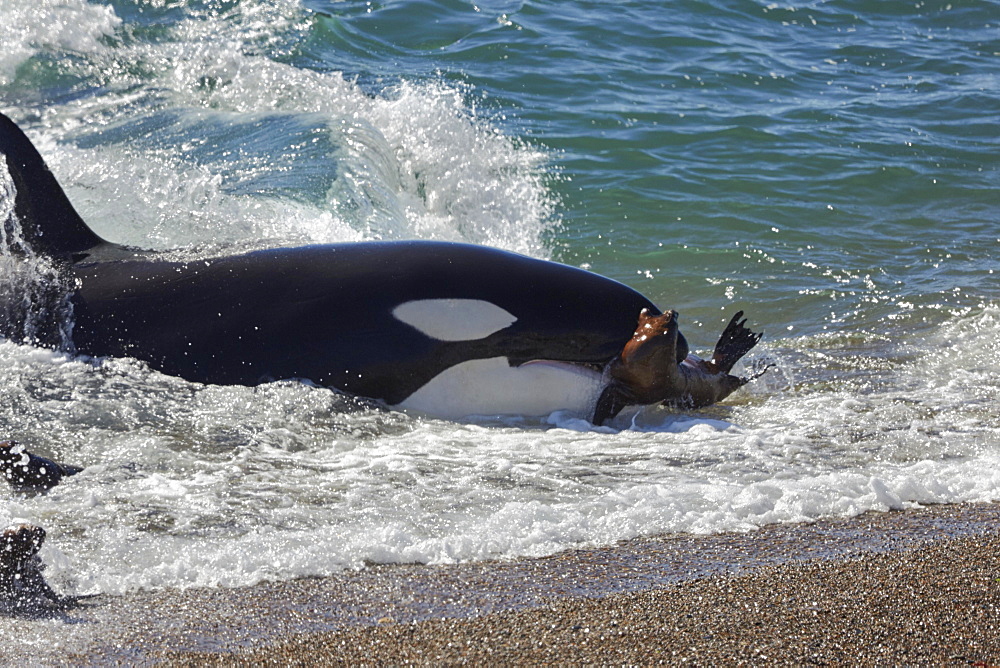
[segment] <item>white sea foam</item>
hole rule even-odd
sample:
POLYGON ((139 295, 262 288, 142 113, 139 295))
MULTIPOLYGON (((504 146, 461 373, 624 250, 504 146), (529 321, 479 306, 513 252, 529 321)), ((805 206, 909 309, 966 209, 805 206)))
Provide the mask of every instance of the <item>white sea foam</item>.
MULTIPOLYGON (((978 310, 941 315, 942 326, 930 335, 900 331, 897 342, 861 332, 784 340, 767 339, 763 348, 782 365, 717 408, 688 414, 649 408, 599 429, 570 414, 469 424, 409 417, 303 384, 279 383, 257 388, 200 386, 163 376, 132 360, 92 361, 27 345, 0 341, 0 436, 17 438, 37 452, 87 469, 44 495, 0 499, 0 522, 37 521, 50 532, 43 554, 56 587, 79 593, 197 585, 235 585, 361 567, 367 562, 430 562, 536 555, 665 531, 713 532, 932 503, 1000 498, 1000 422, 995 409, 1000 389, 1000 306, 988 303, 978 310)), ((19 37, 0 59, 0 77, 9 77, 34 54, 75 53, 61 64, 69 73, 99 73, 101 94, 78 96, 47 109, 30 133, 86 218, 106 237, 131 244, 161 247, 271 237, 283 243, 410 237, 475 240, 544 257, 542 235, 553 222, 542 153, 498 133, 469 109, 462 91, 440 82, 397 82, 373 94, 337 73, 299 69, 268 55, 284 47, 271 36, 295 34, 307 17, 298 2, 231 2, 219 13, 190 9, 155 41, 108 42, 120 25, 109 8, 75 1, 43 4, 79 29, 77 46, 43 40, 19 2, 0 5, 0 16, 19 37), (316 178, 292 197, 281 184, 289 163, 316 178)))
POLYGON ((7 85, 15 79, 17 69, 32 57, 41 52, 85 56, 107 50, 102 38, 112 35, 121 22, 111 6, 91 4, 84 0, 4 0, 0 15, 3 27, 3 48, 0 52, 0 85, 7 85))
POLYGON ((1000 423, 974 399, 996 398, 996 362, 951 365, 951 381, 942 377, 934 354, 942 342, 951 341, 957 357, 995 345, 1000 308, 991 307, 954 317, 889 384, 876 391, 830 377, 831 387, 801 387, 764 398, 742 395, 732 408, 685 415, 652 408, 616 429, 596 428, 570 417, 477 424, 418 419, 366 406, 322 389, 289 382, 254 388, 196 386, 163 376, 130 361, 98 365, 29 347, 0 343, 1 419, 45 453, 88 468, 47 495, 8 501, 0 520, 26 519, 44 524, 51 534, 46 556, 57 583, 77 591, 122 591, 140 587, 247 584, 264 579, 327 573, 372 562, 440 563, 520 555, 544 555, 571 547, 664 532, 716 532, 944 502, 996 500, 1000 495, 1000 423), (964 374, 982 374, 975 385, 954 382, 964 374))
MULTIPOLYGON (((145 246, 165 246, 266 237, 288 244, 376 239, 426 238, 484 243, 537 256, 548 255, 541 236, 553 223, 553 202, 544 184, 546 155, 500 133, 470 110, 462 91, 440 82, 397 82, 372 95, 339 73, 302 69, 273 59, 266 52, 280 48, 268 34, 295 34, 308 28, 308 15, 297 2, 244 2, 218 13, 193 11, 173 26, 167 39, 90 49, 75 66, 82 72, 100 71, 110 92, 100 96, 79 98, 45 112, 50 134, 30 133, 85 218, 107 238, 145 246), (60 140, 130 121, 143 125, 150 109, 170 109, 171 124, 128 134, 127 143, 104 141, 78 149, 60 140), (266 191, 288 168, 286 160, 294 160, 298 176, 309 170, 326 183, 319 200, 304 202, 266 191), (314 131, 308 144, 293 134, 282 144, 282 134, 304 126, 314 131), (222 159, 211 152, 222 142, 233 143, 222 159), (245 133, 234 137, 226 125, 243 127, 245 133)), ((14 12, 9 19, 24 24, 31 16, 14 12)))

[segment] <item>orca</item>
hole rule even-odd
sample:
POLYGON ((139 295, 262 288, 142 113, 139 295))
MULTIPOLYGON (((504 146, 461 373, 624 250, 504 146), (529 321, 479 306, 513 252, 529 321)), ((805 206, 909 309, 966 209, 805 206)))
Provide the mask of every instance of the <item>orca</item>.
MULTIPOLYGON (((623 284, 585 270, 484 246, 436 241, 373 241, 271 249, 210 255, 150 252, 126 247, 101 239, 80 217, 31 142, 11 120, 0 113, 0 143, 15 189, 14 211, 26 246, 56 262, 70 289, 73 350, 92 357, 133 357, 164 373, 200 383, 252 385, 294 378, 399 407, 448 418, 500 415, 547 415, 557 410, 571 410, 600 424, 631 404, 674 403, 702 406, 719 400, 750 379, 728 375, 732 367, 760 339, 734 317, 709 362, 690 355, 674 311, 661 312, 648 298, 623 284)), ((17 339, 18 333, 10 322, 0 321, 0 335, 17 339)))

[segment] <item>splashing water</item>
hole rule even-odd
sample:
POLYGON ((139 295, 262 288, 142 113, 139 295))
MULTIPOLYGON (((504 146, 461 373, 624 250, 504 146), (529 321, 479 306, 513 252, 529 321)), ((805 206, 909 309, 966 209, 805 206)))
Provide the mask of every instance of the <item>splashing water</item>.
POLYGON ((9 173, 5 156, 0 155, 0 329, 11 341, 72 350, 72 325, 71 282, 51 258, 35 253, 24 237, 15 209, 16 193, 15 185, 9 173))
MULTIPOLYGON (((116 35, 75 45, 77 58, 66 65, 76 76, 98 75, 111 96, 83 97, 49 114, 49 133, 33 139, 83 215, 103 237, 144 248, 267 239, 264 245, 417 238, 483 243, 540 257, 550 255, 543 239, 557 226, 554 195, 545 187, 547 154, 503 133, 468 106, 469 87, 437 81, 385 80, 374 95, 340 72, 317 71, 287 64, 289 41, 308 32, 308 16, 296 1, 227 3, 220 11, 184 6, 171 26, 154 40, 125 40, 116 35), (72 136, 76 147, 52 139, 72 136), (123 192, 122 182, 135 184, 123 192)), ((81 10, 80 18, 92 35, 107 35, 116 22, 81 10)))
POLYGON ((401 238, 462 240, 581 263, 634 284, 663 306, 677 306, 693 346, 715 341, 708 325, 742 307, 767 334, 759 353, 779 365, 719 407, 685 414, 650 408, 599 429, 565 415, 461 424, 398 413, 319 388, 288 382, 254 388, 201 386, 164 376, 131 359, 89 360, 29 342, 66 338, 44 330, 61 302, 45 292, 59 272, 22 247, 12 206, 14 185, 1 169, 5 317, 17 321, 17 337, 0 343, 0 427, 40 454, 87 468, 46 495, 2 497, 0 521, 31 520, 50 531, 43 556, 56 587, 78 593, 255 582, 328 573, 373 562, 442 562, 535 555, 662 532, 715 532, 930 503, 999 498, 1000 313, 996 288, 996 87, 989 84, 998 47, 988 4, 898 11, 858 0, 794 10, 748 3, 678 5, 666 20, 656 3, 515 3, 503 13, 465 3, 412 3, 180 0, 176 2, 13 0, 1 4, 0 100, 31 136, 86 221, 104 238, 145 248, 236 244, 242 247, 401 238))

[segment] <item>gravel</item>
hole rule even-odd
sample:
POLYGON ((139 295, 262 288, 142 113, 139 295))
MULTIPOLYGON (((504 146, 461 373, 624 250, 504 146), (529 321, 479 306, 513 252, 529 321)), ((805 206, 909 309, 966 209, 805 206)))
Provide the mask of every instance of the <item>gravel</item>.
POLYGON ((274 646, 232 656, 193 655, 173 658, 176 665, 258 663, 266 665, 409 665, 484 664, 495 665, 896 665, 998 665, 1000 654, 1000 538, 995 534, 947 540, 911 551, 765 567, 743 575, 713 576, 642 592, 591 599, 566 600, 535 609, 503 612, 465 620, 439 619, 398 625, 387 619, 379 626, 298 636, 274 646))
POLYGON ((659 536, 603 547, 567 551, 547 558, 436 566, 386 564, 324 577, 261 583, 252 587, 146 591, 88 599, 75 609, 36 614, 0 614, 0 665, 410 665, 541 665, 731 664, 736 665, 1000 665, 1000 503, 937 506, 795 525, 770 526, 745 534, 659 536))

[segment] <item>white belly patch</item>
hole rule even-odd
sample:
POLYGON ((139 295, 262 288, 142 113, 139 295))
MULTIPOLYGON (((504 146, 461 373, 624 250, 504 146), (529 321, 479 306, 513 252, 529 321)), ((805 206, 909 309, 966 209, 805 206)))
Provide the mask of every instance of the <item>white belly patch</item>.
POLYGON ((414 410, 449 419, 457 419, 470 416, 507 415, 544 416, 560 410, 568 410, 585 417, 590 417, 603 385, 601 373, 573 364, 545 361, 531 362, 512 368, 505 357, 467 361, 449 368, 434 378, 400 403, 399 408, 414 410))
POLYGON ((427 299, 409 301, 399 305, 391 312, 395 318, 415 328, 427 336, 443 341, 464 341, 481 339, 508 327, 517 321, 516 317, 504 309, 488 301, 471 299, 427 299))

